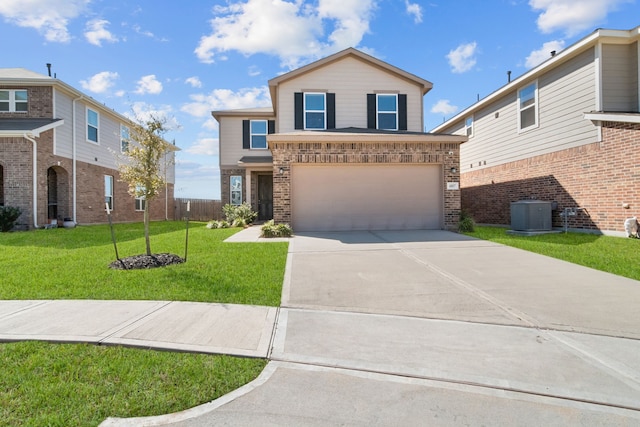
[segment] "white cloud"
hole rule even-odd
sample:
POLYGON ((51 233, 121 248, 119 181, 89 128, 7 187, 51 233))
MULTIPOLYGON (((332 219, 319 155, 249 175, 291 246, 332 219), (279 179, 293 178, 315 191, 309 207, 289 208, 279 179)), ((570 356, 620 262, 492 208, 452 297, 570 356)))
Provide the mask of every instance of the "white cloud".
POLYGON ((477 47, 477 43, 475 42, 459 45, 455 50, 450 51, 447 55, 448 60, 453 72, 456 73, 463 73, 472 69, 476 62, 475 56, 477 47))
POLYGON ((227 89, 217 89, 212 91, 208 94, 196 94, 190 96, 192 102, 184 104, 180 110, 196 117, 205 117, 210 116, 211 111, 216 110, 237 109, 259 107, 266 107, 271 105, 270 97, 268 87, 264 86, 262 87, 241 89, 237 92, 227 89))
POLYGON ((568 37, 578 34, 582 31, 592 29, 599 23, 605 19, 608 13, 616 9, 620 4, 629 2, 629 0, 530 0, 529 4, 534 11, 541 11, 537 21, 538 28, 544 33, 551 33, 555 31, 564 31, 568 37))
POLYGON ((83 89, 96 93, 105 93, 109 89, 115 84, 115 80, 119 78, 119 74, 116 72, 103 71, 94 75, 87 80, 79 81, 83 89))
POLYGON ((201 62, 212 63, 218 57, 229 51, 237 51, 245 55, 263 53, 278 56, 283 66, 295 68, 305 61, 312 60, 351 46, 357 46, 369 29, 369 21, 375 8, 375 0, 320 0, 316 3, 299 0, 294 2, 281 0, 249 0, 230 3, 226 6, 214 6, 214 17, 210 22, 213 33, 202 37, 195 51, 201 62), (333 29, 327 36, 324 31, 324 27, 333 29), (286 25, 274 25, 274 23, 286 23, 286 25))
POLYGON ((527 68, 532 68, 540 64, 551 57, 551 52, 555 51, 559 53, 564 47, 565 43, 563 40, 555 40, 548 42, 544 43, 540 49, 533 51, 530 54, 526 59, 525 64, 527 68))
POLYGON ((143 76, 137 83, 137 88, 134 93, 141 94, 158 94, 162 92, 163 88, 162 83, 157 80, 156 76, 152 74, 152 75, 143 76))
POLYGON ((445 116, 450 115, 458 111, 458 107, 451 105, 449 100, 445 99, 442 99, 432 106, 430 112, 433 113, 445 115, 445 116))
POLYGON ((202 155, 213 156, 218 154, 218 147, 219 147, 217 138, 200 138, 192 145, 184 150, 188 153, 198 155, 202 155))
POLYGON ((67 28, 69 21, 77 17, 85 11, 87 6, 91 0, 2 0, 0 3, 0 15, 4 16, 5 20, 21 27, 34 28, 44 35, 46 40, 52 42, 60 42, 65 43, 70 41, 71 37, 67 28))
POLYGON ((145 123, 153 118, 165 121, 165 128, 168 130, 178 130, 182 127, 173 114, 173 108, 169 105, 163 105, 157 106, 142 102, 136 102, 131 105, 131 111, 125 113, 124 115, 134 121, 141 123, 145 123))
POLYGON ((101 46, 103 41, 113 43, 119 41, 117 37, 116 37, 109 31, 105 28, 111 23, 109 21, 101 19, 95 19, 87 22, 84 35, 89 43, 97 46, 101 46))
POLYGON ((406 10, 408 14, 413 16, 414 18, 414 22, 417 24, 422 22, 422 7, 417 3, 410 3, 409 0, 405 0, 406 10))
POLYGON ((202 83, 200 79, 196 76, 193 76, 186 79, 185 82, 195 88, 200 88, 202 87, 202 83))

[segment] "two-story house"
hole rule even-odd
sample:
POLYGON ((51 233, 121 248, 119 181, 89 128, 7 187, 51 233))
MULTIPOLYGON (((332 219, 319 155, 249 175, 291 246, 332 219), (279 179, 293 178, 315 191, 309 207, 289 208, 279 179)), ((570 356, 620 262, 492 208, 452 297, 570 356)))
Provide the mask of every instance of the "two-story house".
POLYGON ((432 87, 431 83, 353 48, 349 48, 268 81, 272 106, 267 108, 211 112, 220 124, 219 136, 222 204, 249 202, 262 219, 291 224, 295 231, 335 230, 452 229, 457 227, 460 211, 459 172, 459 147, 467 136, 424 133, 423 97, 432 87))
MULTIPOLYGON (((128 184, 119 181, 118 156, 126 151, 132 122, 126 118, 58 79, 20 68, 0 68, 0 205, 19 207, 23 213, 17 222, 20 228, 38 228, 56 221, 60 225, 65 219, 79 224, 102 223, 107 221, 105 202, 109 204, 114 221, 142 221, 145 200, 132 198, 127 192, 128 184)), ((157 220, 172 217, 174 173, 173 152, 178 149, 173 146, 162 167, 167 183, 164 193, 149 203, 151 218, 157 220)))
POLYGON ((468 210, 478 223, 510 224, 510 203, 527 198, 554 202, 552 225, 622 236, 626 217, 640 216, 640 158, 639 154, 640 144, 640 27, 628 31, 600 29, 558 53, 550 52, 550 58, 435 128, 433 132, 448 132, 469 136, 461 151, 461 168, 462 208, 468 210))

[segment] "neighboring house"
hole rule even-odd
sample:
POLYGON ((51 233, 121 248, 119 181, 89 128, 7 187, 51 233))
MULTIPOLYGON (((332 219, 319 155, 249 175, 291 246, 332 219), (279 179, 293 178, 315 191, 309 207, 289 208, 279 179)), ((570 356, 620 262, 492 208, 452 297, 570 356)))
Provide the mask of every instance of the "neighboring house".
MULTIPOLYGON (((19 207, 23 212, 17 223, 20 228, 39 228, 56 220, 60 225, 66 218, 80 224, 107 222, 105 202, 110 204, 114 221, 142 221, 144 201, 135 199, 127 193, 128 185, 119 181, 116 155, 125 151, 131 122, 127 118, 106 107, 60 80, 21 68, 2 68, 0 72, 0 205, 19 207)), ((166 191, 151 202, 150 208, 152 219, 165 219, 172 216, 174 175, 173 152, 166 156, 164 171, 167 180, 166 191)))
POLYGON ((423 97, 432 87, 431 83, 352 48, 345 50, 275 78, 269 81, 272 108, 265 108, 211 112, 220 125, 221 204, 249 202, 262 220, 273 219, 278 223, 290 223, 295 231, 324 230, 453 229, 457 227, 460 212, 459 169, 459 146, 467 137, 423 133, 423 97))
POLYGON ((510 203, 526 199, 536 199, 553 202, 553 226, 564 227, 566 218, 568 227, 615 235, 623 234, 625 217, 640 216, 640 110, 639 75, 640 27, 627 31, 600 29, 559 53, 550 53, 550 58, 434 129, 435 132, 449 132, 469 136, 461 151, 461 166, 462 208, 468 210, 477 222, 491 224, 510 224, 510 203))

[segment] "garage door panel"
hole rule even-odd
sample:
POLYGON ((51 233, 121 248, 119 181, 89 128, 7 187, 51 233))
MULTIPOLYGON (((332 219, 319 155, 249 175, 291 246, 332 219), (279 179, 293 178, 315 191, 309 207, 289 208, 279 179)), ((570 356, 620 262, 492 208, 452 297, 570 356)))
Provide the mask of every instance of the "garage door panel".
POLYGON ((296 231, 327 230, 426 229, 440 229, 442 222, 442 182, 441 165, 293 165, 291 196, 293 226, 296 231))

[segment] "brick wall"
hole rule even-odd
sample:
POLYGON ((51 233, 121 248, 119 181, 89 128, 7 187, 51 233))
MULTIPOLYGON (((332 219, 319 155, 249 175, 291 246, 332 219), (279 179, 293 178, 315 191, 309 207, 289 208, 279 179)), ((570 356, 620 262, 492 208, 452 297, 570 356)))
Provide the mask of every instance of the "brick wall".
POLYGON ((444 223, 446 229, 457 229, 460 213, 460 190, 446 190, 446 182, 455 182, 459 181, 458 172, 451 172, 451 168, 459 169, 459 144, 452 143, 409 142, 405 143, 353 142, 346 143, 332 142, 305 143, 301 142, 278 142, 269 144, 273 155, 274 171, 282 169, 284 173, 274 173, 273 178, 274 184, 274 218, 275 222, 291 223, 291 165, 297 163, 343 164, 347 163, 370 164, 443 164, 444 223))
POLYGON ((558 202, 558 207, 553 213, 553 225, 561 228, 565 221, 559 214, 565 207, 583 207, 576 216, 569 216, 568 227, 581 229, 620 232, 624 232, 624 219, 633 216, 640 216, 640 195, 638 191, 640 180, 640 157, 637 152, 640 145, 640 124, 631 124, 604 122, 602 130, 602 143, 595 143, 505 164, 464 173, 461 177, 462 197, 462 208, 468 210, 478 223, 510 225, 510 203, 518 200, 533 199, 558 202), (623 203, 630 205, 629 209, 622 208, 623 203))
MULTIPOLYGON (((242 183, 243 187, 242 194, 243 202, 246 201, 246 174, 245 169, 239 168, 221 168, 221 206, 223 206, 230 203, 230 177, 236 175, 242 176, 242 183)), ((224 215, 221 216, 224 218, 224 215)))
POLYGON ((0 85, 0 89, 6 89, 27 90, 28 102, 28 109, 27 113, 1 113, 3 118, 53 118, 53 90, 52 86, 31 86, 0 85))
MULTIPOLYGON (((71 159, 54 155, 52 151, 53 143, 53 130, 43 133, 37 140, 37 222, 39 226, 49 223, 51 219, 56 219, 61 223, 65 218, 73 216, 72 172, 73 168, 71 159), (50 218, 48 186, 51 174, 47 174, 50 168, 55 172, 57 187, 57 218, 50 218)), ((107 222, 104 200, 104 175, 114 175, 114 205, 113 220, 117 222, 129 222, 142 221, 144 213, 135 211, 135 201, 127 192, 127 185, 118 181, 119 176, 117 171, 77 161, 77 223, 82 224, 102 223, 107 222)), ((3 169, 4 205, 19 207, 23 212, 18 221, 19 228, 33 228, 33 143, 23 138, 2 138, 0 145, 0 164, 3 169)), ((161 191, 160 195, 150 203, 150 213, 153 220, 165 220, 165 192, 161 191)), ((173 184, 169 185, 169 218, 173 217, 173 184)))

